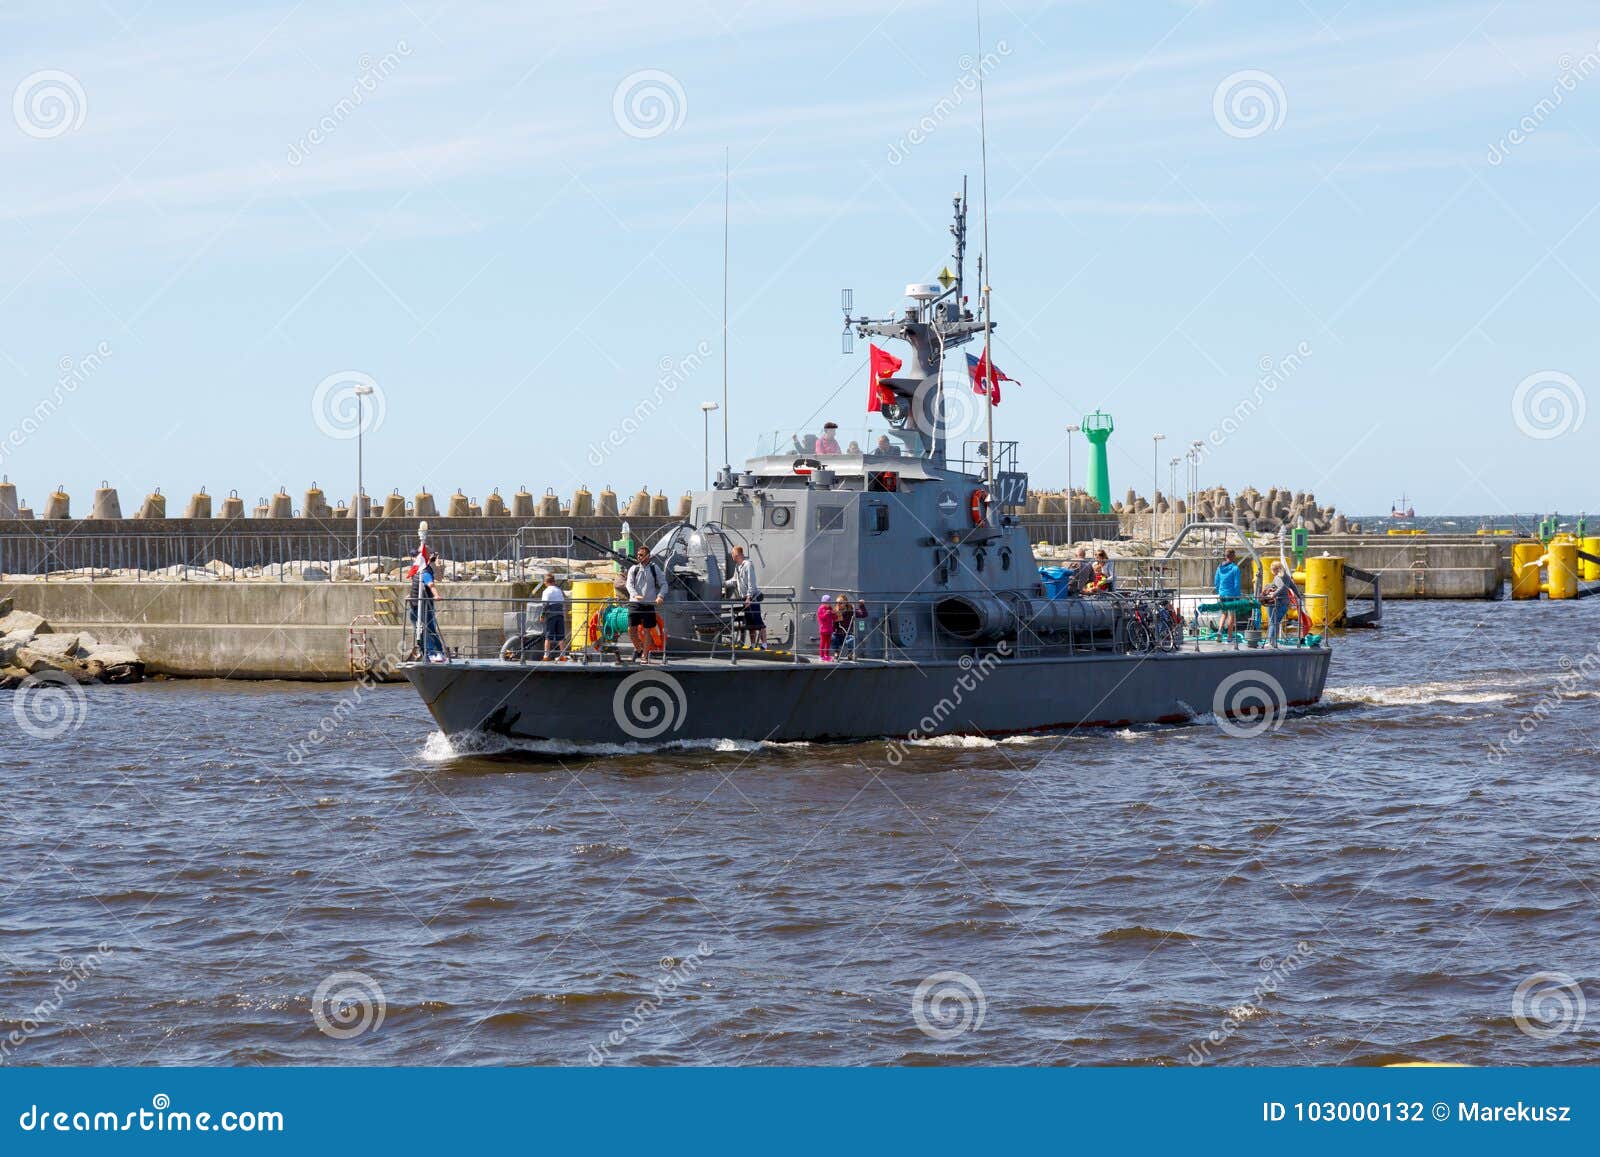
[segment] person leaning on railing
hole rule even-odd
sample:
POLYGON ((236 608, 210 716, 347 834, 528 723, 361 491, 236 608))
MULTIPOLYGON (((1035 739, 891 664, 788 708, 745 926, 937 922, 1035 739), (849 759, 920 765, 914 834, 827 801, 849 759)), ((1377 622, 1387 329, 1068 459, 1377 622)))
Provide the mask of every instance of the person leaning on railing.
POLYGON ((762 594, 757 578, 754 561, 748 558, 743 546, 734 546, 731 552, 732 574, 723 584, 724 593, 731 593, 742 602, 741 614, 742 624, 736 632, 743 643, 751 643, 764 648, 767 644, 767 630, 761 610, 762 594))
POLYGON ((1262 599, 1269 607, 1268 643, 1276 646, 1282 623, 1290 607, 1300 605, 1300 593, 1282 561, 1274 561, 1271 565, 1272 581, 1262 593, 1262 599))

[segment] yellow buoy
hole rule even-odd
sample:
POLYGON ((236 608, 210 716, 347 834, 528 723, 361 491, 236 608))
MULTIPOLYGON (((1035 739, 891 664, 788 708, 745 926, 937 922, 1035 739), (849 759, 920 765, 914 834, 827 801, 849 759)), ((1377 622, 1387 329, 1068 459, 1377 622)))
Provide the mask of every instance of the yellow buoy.
POLYGON ((1538 562, 1544 552, 1542 544, 1535 542, 1519 542, 1513 544, 1511 556, 1512 574, 1512 599, 1517 600, 1538 599, 1542 590, 1538 562))
POLYGON ((615 588, 611 582, 589 579, 577 579, 572 582, 568 594, 568 628, 571 651, 589 649, 589 623, 592 616, 601 612, 615 596, 615 588))
POLYGON ((1577 544, 1569 538, 1565 541, 1557 540, 1550 543, 1546 565, 1548 577, 1544 587, 1551 599, 1571 599, 1576 597, 1578 587, 1577 544))
MULTIPOLYGON (((1583 560, 1579 560, 1579 576, 1584 581, 1600 581, 1600 563, 1583 560)), ((1589 536, 1581 540, 1580 547, 1583 553, 1600 558, 1600 536, 1589 536)))
POLYGON ((1332 627, 1343 627, 1346 617, 1345 563, 1343 558, 1324 555, 1305 558, 1305 582, 1304 591, 1312 630, 1319 631, 1332 627))

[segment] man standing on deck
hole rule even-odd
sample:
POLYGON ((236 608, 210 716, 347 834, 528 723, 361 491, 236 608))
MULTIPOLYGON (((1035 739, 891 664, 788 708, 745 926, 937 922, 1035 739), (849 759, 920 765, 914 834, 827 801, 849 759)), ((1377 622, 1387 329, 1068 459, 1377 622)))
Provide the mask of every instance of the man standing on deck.
MULTIPOLYGON (((650 652, 650 636, 658 630, 660 620, 656 608, 664 602, 664 578, 659 567, 652 559, 648 547, 641 545, 636 552, 636 564, 629 569, 625 582, 629 603, 629 633, 634 647, 636 659, 648 665, 650 652)), ((665 635, 662 629, 661 640, 664 645, 665 635)), ((665 663, 665 653, 662 649, 662 659, 665 663)))
POLYGON ((1229 640, 1237 628, 1236 612, 1225 605, 1231 600, 1239 600, 1242 596, 1242 577, 1235 550, 1231 548, 1225 552, 1225 561, 1215 570, 1214 587, 1220 601, 1224 603, 1221 619, 1221 633, 1229 640))
POLYGON ((762 597, 753 560, 748 559, 743 546, 733 546, 731 553, 733 568, 732 576, 724 582, 724 593, 731 591, 735 598, 742 600, 742 628, 740 632, 744 641, 764 648, 767 644, 767 635, 760 605, 762 597))

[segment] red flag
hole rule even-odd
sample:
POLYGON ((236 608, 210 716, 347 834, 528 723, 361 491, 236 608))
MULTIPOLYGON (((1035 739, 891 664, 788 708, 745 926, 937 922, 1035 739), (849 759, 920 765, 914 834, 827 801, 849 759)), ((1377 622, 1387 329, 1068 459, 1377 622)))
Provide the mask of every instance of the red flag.
POLYGON ((979 358, 974 358, 971 354, 966 355, 970 379, 975 393, 981 394, 985 393, 984 378, 988 379, 990 400, 993 405, 999 405, 1001 400, 999 381, 1015 381, 992 363, 987 362, 987 351, 979 358))
POLYGON ((893 389, 883 384, 882 378, 891 376, 900 370, 903 364, 900 359, 874 345, 870 345, 869 392, 867 412, 880 412, 883 405, 891 405, 895 402, 896 396, 893 389))

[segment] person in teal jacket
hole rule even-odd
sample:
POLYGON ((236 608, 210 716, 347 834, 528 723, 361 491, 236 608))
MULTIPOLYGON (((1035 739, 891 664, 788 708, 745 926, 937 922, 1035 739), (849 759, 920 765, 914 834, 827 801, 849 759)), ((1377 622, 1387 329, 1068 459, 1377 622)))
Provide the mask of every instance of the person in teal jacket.
MULTIPOLYGON (((1226 550, 1224 562, 1217 568, 1214 578, 1214 588, 1220 600, 1224 602, 1241 598, 1242 592, 1242 577, 1235 550, 1231 549, 1226 550)), ((1222 613, 1222 631, 1225 636, 1230 636, 1236 631, 1237 623, 1235 611, 1225 609, 1222 613)))

